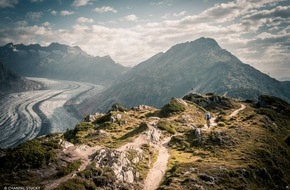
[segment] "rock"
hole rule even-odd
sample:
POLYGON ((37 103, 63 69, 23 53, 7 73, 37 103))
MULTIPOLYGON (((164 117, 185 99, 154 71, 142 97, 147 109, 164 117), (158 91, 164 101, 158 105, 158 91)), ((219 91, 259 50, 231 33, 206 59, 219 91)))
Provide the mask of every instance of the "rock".
POLYGON ((160 135, 161 135, 159 130, 158 130, 154 128, 152 129, 148 131, 147 131, 146 135, 147 133, 147 137, 149 142, 158 143, 160 140, 160 135))
POLYGON ((199 144, 203 143, 202 142, 201 131, 199 128, 196 128, 194 131, 195 138, 197 139, 199 144))
MULTIPOLYGON (((133 183, 135 178, 137 179, 139 176, 139 172, 137 176, 137 173, 135 169, 134 169, 125 152, 120 152, 115 150, 107 149, 101 149, 96 152, 96 155, 94 161, 96 162, 96 166, 101 168, 106 167, 111 167, 115 175, 118 180, 124 182, 133 183)), ((134 158, 136 162, 140 159, 136 157, 137 158, 134 158)))
POLYGON ((134 175, 132 170, 130 170, 124 173, 124 181, 131 183, 135 182, 134 181, 134 175))
POLYGON ((183 100, 178 98, 174 98, 176 101, 184 105, 184 106, 188 106, 188 104, 183 100))
POLYGON ((140 161, 139 157, 134 157, 136 158, 132 159, 132 162, 135 164, 139 162, 140 161))
POLYGON ((198 177, 203 181, 209 184, 213 184, 215 180, 213 179, 215 178, 206 174, 200 174, 198 177))
POLYGON ((65 141, 60 142, 62 143, 60 144, 63 149, 68 149, 66 148, 72 147, 75 145, 69 142, 64 140, 65 141))
POLYGON ((85 117, 84 121, 89 122, 93 122, 98 118, 104 115, 105 114, 101 113, 98 112, 92 115, 88 115, 87 117, 85 117))
POLYGON ((136 111, 140 111, 144 110, 151 109, 151 107, 146 105, 139 105, 137 106, 132 108, 132 110, 136 111))

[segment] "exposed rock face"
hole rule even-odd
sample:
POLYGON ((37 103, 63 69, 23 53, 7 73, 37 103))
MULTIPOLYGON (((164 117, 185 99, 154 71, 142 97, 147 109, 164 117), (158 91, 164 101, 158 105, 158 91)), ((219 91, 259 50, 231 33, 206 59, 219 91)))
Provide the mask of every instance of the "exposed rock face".
POLYGON ((194 93, 190 93, 183 97, 184 101, 185 100, 193 102, 198 105, 204 108, 208 109, 217 107, 225 109, 232 108, 233 106, 229 99, 223 96, 216 95, 212 93, 209 93, 205 95, 202 95, 194 93))
MULTIPOLYGON (((132 167, 131 163, 127 157, 127 156, 125 152, 120 152, 115 150, 107 149, 101 149, 96 152, 96 155, 94 159, 96 163, 96 167, 108 167, 112 168, 115 174, 117 179, 124 182, 132 183, 139 177, 139 173, 132 167)), ((135 158, 134 162, 138 162, 138 159, 135 158)))
POLYGON ((17 73, 14 72, 8 69, 0 62, 0 94, 16 92, 34 90, 36 90, 41 88, 41 84, 33 81, 28 80, 17 73))
POLYGON ((252 99, 256 100, 258 96, 265 93, 270 95, 277 96, 286 100, 290 101, 290 91, 284 89, 287 86, 252 67, 243 63, 236 57, 226 50, 221 48, 214 39, 206 38, 201 38, 194 41, 175 45, 164 53, 159 53, 134 67, 124 75, 105 91, 93 98, 95 102, 93 109, 105 111, 114 103, 118 102, 128 107, 133 107, 142 104, 156 107, 160 107, 166 103, 173 97, 182 97, 189 92, 206 93, 213 92, 220 95, 226 95, 229 97, 245 99, 252 99))

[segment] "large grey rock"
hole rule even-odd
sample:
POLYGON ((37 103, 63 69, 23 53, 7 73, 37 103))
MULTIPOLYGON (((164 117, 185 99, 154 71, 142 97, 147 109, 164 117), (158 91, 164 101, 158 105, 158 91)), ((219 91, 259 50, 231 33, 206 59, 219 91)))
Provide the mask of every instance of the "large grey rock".
POLYGON ((115 150, 107 149, 101 149, 96 152, 96 155, 94 159, 94 160, 96 164, 96 167, 101 167, 99 168, 106 167, 110 167, 114 171, 116 178, 120 181, 125 182, 132 183, 139 177, 139 173, 133 168, 131 163, 126 154, 126 152, 120 152, 115 150))

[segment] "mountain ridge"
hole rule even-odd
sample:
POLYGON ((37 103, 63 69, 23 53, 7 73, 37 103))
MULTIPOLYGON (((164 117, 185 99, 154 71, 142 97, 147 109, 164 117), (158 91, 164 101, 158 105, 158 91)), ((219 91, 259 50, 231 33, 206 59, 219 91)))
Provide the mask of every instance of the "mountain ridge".
POLYGON ((8 69, 0 62, 0 95, 4 94, 9 93, 24 91, 40 89, 41 88, 41 84, 34 81, 32 81, 28 80, 17 73, 13 72, 8 69))
POLYGON ((83 82, 87 82, 99 84, 106 86, 108 86, 120 76, 130 69, 117 63, 108 55, 102 57, 96 56, 92 56, 83 51, 80 47, 76 46, 73 47, 66 45, 54 42, 49 45, 43 47, 38 44, 32 44, 28 45, 8 43, 4 46, 0 47, 0 59, 5 66, 25 76, 36 77, 42 77, 66 80, 73 80, 83 82))
POLYGON ((181 97, 192 90, 199 93, 204 93, 213 92, 221 95, 225 94, 233 98, 252 99, 256 100, 258 95, 264 94, 274 95, 289 101, 290 95, 283 84, 247 64, 242 63, 239 59, 226 50, 221 48, 215 40, 210 38, 201 38, 194 41, 178 44, 172 47, 164 53, 159 53, 134 67, 124 75, 109 88, 99 95, 89 100, 79 107, 80 112, 86 111, 104 111, 113 104, 118 102, 130 107, 140 104, 146 104, 151 106, 160 107, 172 97, 181 97))

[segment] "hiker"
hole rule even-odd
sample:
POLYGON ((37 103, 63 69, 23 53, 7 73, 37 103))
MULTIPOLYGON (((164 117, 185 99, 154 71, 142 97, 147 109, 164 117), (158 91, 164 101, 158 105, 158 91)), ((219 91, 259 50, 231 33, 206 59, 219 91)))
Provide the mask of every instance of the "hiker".
POLYGON ((207 112, 206 115, 207 126, 210 127, 210 119, 211 117, 209 112, 207 112))

